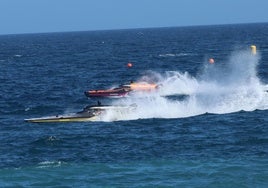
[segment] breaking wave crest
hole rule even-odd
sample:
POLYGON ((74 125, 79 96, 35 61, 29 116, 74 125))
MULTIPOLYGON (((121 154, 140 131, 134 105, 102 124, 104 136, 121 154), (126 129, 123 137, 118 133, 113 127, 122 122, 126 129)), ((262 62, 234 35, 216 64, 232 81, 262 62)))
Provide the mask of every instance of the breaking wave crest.
POLYGON ((260 54, 252 55, 249 51, 245 51, 234 52, 229 58, 228 62, 217 62, 213 64, 204 63, 204 65, 198 76, 191 76, 188 72, 183 73, 178 71, 170 71, 162 75, 158 73, 154 73, 141 79, 146 81, 153 80, 157 80, 159 88, 156 92, 150 93, 136 93, 130 97, 115 101, 114 105, 127 105, 136 104, 136 109, 125 112, 109 112, 102 118, 106 121, 152 118, 177 118, 188 117, 207 113, 224 114, 243 110, 248 111, 252 111, 257 109, 264 110, 268 109, 268 94, 264 89, 266 87, 260 80, 257 75, 257 68, 260 58, 260 54))

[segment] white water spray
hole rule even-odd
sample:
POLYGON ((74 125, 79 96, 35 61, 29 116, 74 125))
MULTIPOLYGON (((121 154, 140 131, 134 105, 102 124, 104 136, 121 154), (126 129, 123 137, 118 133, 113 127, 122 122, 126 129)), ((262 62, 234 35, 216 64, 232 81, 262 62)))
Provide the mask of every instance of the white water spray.
POLYGON ((123 112, 116 112, 108 111, 103 118, 104 121, 124 120, 128 120, 150 118, 177 118, 193 116, 208 113, 224 114, 243 110, 248 111, 252 111, 257 109, 266 110, 268 109, 268 93, 264 91, 265 85, 261 83, 257 75, 257 70, 256 70, 260 57, 259 55, 253 55, 247 51, 240 51, 234 53, 230 56, 229 61, 223 63, 219 62, 214 64, 206 64, 201 72, 200 76, 195 78, 187 73, 183 73, 174 71, 168 72, 164 75, 162 75, 155 73, 150 76, 145 77, 146 82, 153 77, 153 79, 157 78, 158 82, 157 83, 160 87, 155 93, 138 93, 131 97, 122 99, 113 103, 117 105, 127 105, 136 104, 137 106, 134 110, 123 112), (188 96, 181 100, 175 100, 162 96, 173 95, 181 95, 183 94, 188 96))

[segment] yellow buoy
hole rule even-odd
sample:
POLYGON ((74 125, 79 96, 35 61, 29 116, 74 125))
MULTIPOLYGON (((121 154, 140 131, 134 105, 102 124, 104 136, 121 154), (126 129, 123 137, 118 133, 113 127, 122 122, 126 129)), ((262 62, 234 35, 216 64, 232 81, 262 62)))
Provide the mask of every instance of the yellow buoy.
POLYGON ((255 45, 251 45, 251 52, 254 56, 256 53, 256 46, 255 45))

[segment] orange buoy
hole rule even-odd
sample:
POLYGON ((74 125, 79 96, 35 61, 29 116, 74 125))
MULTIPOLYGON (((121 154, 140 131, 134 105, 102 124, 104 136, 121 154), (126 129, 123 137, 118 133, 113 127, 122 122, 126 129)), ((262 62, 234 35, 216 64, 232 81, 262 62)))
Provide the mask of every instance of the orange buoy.
POLYGON ((214 64, 215 62, 213 58, 210 58, 209 61, 210 64, 214 64))
POLYGON ((133 66, 132 63, 129 62, 127 65, 128 68, 131 68, 133 66))

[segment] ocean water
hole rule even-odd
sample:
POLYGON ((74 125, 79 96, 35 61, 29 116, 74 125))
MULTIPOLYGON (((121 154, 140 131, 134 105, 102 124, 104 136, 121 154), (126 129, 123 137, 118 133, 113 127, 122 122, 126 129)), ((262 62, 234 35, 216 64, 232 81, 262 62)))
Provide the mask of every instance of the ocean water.
POLYGON ((39 34, 9 35, 0 35, 0 176, 0 187, 268 187, 268 94, 267 90, 268 78, 268 24, 254 24, 143 29, 39 34), (127 105, 136 104, 136 110, 125 113, 108 112, 97 122, 68 123, 51 123, 35 124, 24 122, 26 118, 38 117, 75 112, 90 104, 97 104, 97 99, 89 99, 84 96, 84 91, 91 89, 107 89, 132 81, 156 82, 160 86, 158 92, 138 94, 125 98, 113 99, 100 99, 102 104, 117 105, 127 105), (252 55, 250 49, 251 44, 257 45, 257 55, 252 55), (215 64, 208 63, 209 58, 214 58, 215 64), (130 69, 126 66, 129 61, 134 65, 130 69))

